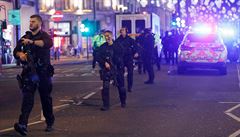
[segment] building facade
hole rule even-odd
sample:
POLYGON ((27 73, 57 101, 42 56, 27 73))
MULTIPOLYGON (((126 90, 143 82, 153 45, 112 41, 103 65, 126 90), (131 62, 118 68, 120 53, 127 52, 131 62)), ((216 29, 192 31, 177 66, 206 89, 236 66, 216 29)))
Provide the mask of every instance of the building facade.
POLYGON ((1 31, 1 36, 0 34, 1 40, 1 47, 0 45, 1 51, 1 64, 5 65, 6 64, 15 64, 15 60, 13 57, 13 50, 16 45, 16 41, 23 35, 24 35, 27 30, 29 30, 29 17, 36 12, 36 2, 33 0, 1 0, 0 3, 1 10, 0 11, 1 31), (11 11, 18 10, 17 12, 21 13, 19 14, 9 14, 12 13, 16 13, 11 11), (6 22, 6 28, 4 27, 3 29, 3 24, 5 20, 6 22), (16 26, 16 21, 18 21, 16 26))
POLYGON ((86 20, 94 21, 94 20, 98 22, 100 27, 99 32, 101 29, 110 30, 115 32, 115 13, 123 13, 127 12, 130 13, 134 13, 140 10, 139 4, 137 1, 127 0, 77 0, 79 1, 73 0, 41 0, 39 2, 39 6, 40 14, 44 17, 45 26, 47 30, 53 31, 54 39, 54 45, 56 49, 60 49, 60 52, 64 55, 71 55, 71 49, 78 49, 85 56, 89 52, 91 52, 92 46, 91 41, 91 37, 85 37, 81 35, 81 27, 82 21, 86 20))

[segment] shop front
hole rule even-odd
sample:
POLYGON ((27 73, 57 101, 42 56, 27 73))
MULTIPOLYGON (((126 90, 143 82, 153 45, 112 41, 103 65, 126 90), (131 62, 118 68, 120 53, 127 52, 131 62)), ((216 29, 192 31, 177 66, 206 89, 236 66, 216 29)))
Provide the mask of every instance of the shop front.
POLYGON ((70 53, 72 48, 71 41, 71 33, 70 35, 71 31, 70 31, 71 26, 71 22, 67 22, 68 21, 64 22, 55 22, 53 23, 54 37, 54 49, 55 47, 54 51, 56 52, 60 52, 61 55, 69 55, 72 53, 70 53), (60 51, 55 51, 58 50, 60 51))
POLYGON ((5 65, 6 64, 11 64, 15 63, 12 52, 14 48, 15 45, 14 40, 14 26, 9 24, 8 19, 8 11, 12 9, 13 8, 12 3, 3 1, 1 1, 0 4, 0 32, 1 30, 0 37, 1 42, 0 45, 1 50, 0 54, 1 60, 1 64, 5 65))
POLYGON ((13 42, 13 25, 7 25, 7 29, 3 29, 2 34, 2 39, 3 37, 2 42, 2 64, 14 64, 15 62, 13 55, 13 50, 15 46, 13 42))

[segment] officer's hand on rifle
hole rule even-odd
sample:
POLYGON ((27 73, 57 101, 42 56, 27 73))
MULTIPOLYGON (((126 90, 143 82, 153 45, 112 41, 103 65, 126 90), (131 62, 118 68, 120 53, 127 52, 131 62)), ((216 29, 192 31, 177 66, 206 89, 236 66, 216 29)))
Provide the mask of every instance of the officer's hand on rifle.
POLYGON ((22 52, 18 52, 17 55, 20 59, 22 61, 27 61, 27 55, 26 54, 22 52))
POLYGON ((33 40, 28 39, 24 38, 21 39, 23 44, 26 45, 35 43, 33 41, 33 40))
POLYGON ((107 62, 105 62, 105 68, 109 70, 110 70, 110 64, 107 62))

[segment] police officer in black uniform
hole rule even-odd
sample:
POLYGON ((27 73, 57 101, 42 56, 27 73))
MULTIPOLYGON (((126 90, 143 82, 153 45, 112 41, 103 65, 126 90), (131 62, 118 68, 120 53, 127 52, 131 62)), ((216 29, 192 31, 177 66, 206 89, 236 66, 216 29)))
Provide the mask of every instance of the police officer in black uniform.
POLYGON ((142 74, 143 71, 144 75, 146 70, 143 64, 143 44, 142 46, 144 38, 144 33, 141 33, 140 35, 136 37, 136 42, 138 46, 138 54, 139 52, 137 59, 138 69, 138 73, 141 74, 142 74))
POLYGON ((148 74, 149 78, 146 82, 145 80, 145 84, 153 84, 154 82, 154 77, 153 64, 154 48, 154 37, 152 33, 151 34, 151 29, 147 28, 149 29, 145 29, 144 31, 142 43, 143 47, 143 59, 144 65, 148 74))
POLYGON ((116 42, 120 44, 123 48, 124 56, 124 65, 127 69, 128 73, 128 79, 127 77, 128 85, 128 92, 132 92, 133 80, 133 60, 134 56, 136 58, 138 57, 137 48, 137 44, 136 44, 134 39, 133 39, 129 36, 127 34, 127 28, 121 28, 120 31, 120 35, 116 40, 116 42))
POLYGON ((27 129, 28 119, 33 107, 34 103, 34 94, 37 88, 38 89, 40 96, 42 106, 43 114, 46 119, 47 126, 45 130, 47 133, 53 130, 52 126, 53 126, 55 118, 54 119, 53 110, 52 99, 51 95, 52 89, 52 83, 51 78, 53 74, 53 68, 50 62, 50 49, 53 45, 53 42, 50 36, 45 32, 41 30, 42 20, 41 16, 37 15, 32 15, 30 18, 30 25, 29 27, 30 31, 26 32, 26 34, 18 41, 17 45, 14 50, 14 57, 22 62, 23 70, 19 77, 21 84, 21 88, 23 96, 21 110, 21 114, 19 118, 19 122, 14 125, 15 130, 22 135, 27 135, 27 129))
POLYGON ((126 107, 126 91, 124 87, 124 73, 123 54, 123 47, 116 42, 113 42, 112 36, 113 36, 112 32, 107 30, 104 34, 105 36, 106 41, 99 49, 97 53, 97 60, 101 69, 102 75, 103 84, 102 95, 103 105, 100 110, 105 111, 109 110, 110 106, 110 101, 109 92, 110 82, 112 79, 112 77, 115 81, 116 79, 115 84, 118 88, 121 105, 122 108, 126 107))

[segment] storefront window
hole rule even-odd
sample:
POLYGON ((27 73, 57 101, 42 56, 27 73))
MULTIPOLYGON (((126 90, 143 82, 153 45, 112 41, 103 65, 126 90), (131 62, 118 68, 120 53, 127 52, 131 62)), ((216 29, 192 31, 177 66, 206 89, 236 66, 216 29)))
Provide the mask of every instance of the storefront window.
POLYGON ((13 64, 14 62, 14 58, 12 53, 13 53, 14 46, 12 42, 13 42, 13 27, 12 25, 8 25, 7 28, 8 29, 4 29, 2 35, 3 35, 2 48, 2 64, 13 64))
POLYGON ((70 31, 70 22, 60 22, 56 23, 55 21, 54 26, 54 47, 55 49, 53 50, 59 50, 60 54, 65 55, 69 55, 73 46, 70 43, 71 39, 70 34, 71 36, 70 31))
POLYGON ((70 34, 70 22, 61 22, 57 23, 54 23, 54 31, 55 29, 54 33, 55 35, 62 36, 69 36, 70 34))

